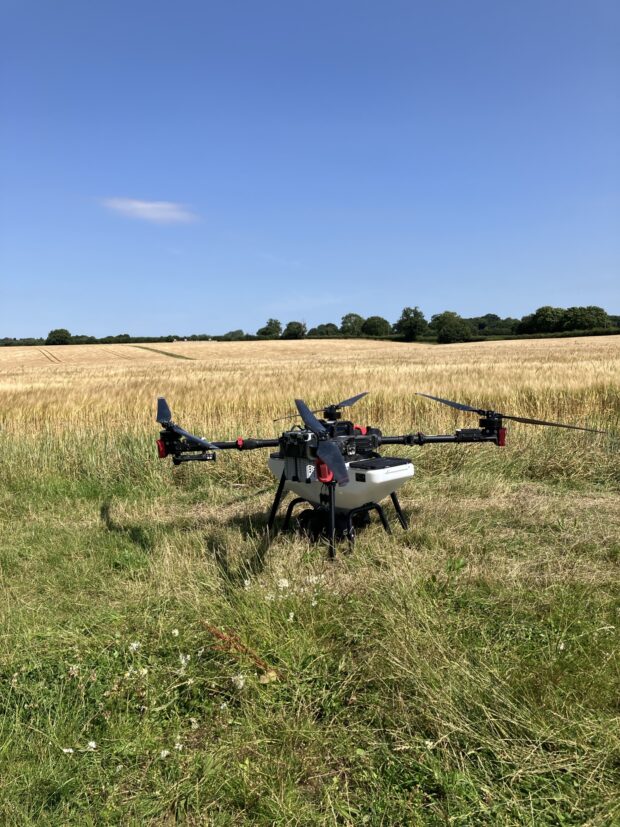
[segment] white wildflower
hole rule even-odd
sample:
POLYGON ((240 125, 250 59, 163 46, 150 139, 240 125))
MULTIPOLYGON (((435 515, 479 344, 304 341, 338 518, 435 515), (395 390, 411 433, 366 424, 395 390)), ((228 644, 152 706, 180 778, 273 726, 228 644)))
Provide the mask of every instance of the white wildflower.
POLYGON ((66 754, 73 754, 74 752, 73 748, 62 748, 63 753, 66 754))
POLYGON ((425 744, 426 748, 430 750, 431 749, 434 747, 434 742, 431 740, 427 739, 426 741, 425 739, 425 744))
POLYGON ((87 744, 87 749, 90 751, 94 751, 95 749, 96 751, 97 745, 95 741, 89 741, 87 744))
POLYGON ((182 751, 184 747, 182 743, 178 740, 177 740, 174 745, 174 749, 177 751, 182 751))
POLYGON ((198 729, 199 727, 198 720, 194 717, 190 717, 190 725, 192 730, 194 731, 198 729))
POLYGON ((251 585, 251 581, 249 579, 245 579, 243 584, 245 589, 249 589, 251 585))
POLYGON ((129 644, 129 651, 133 653, 137 652, 141 647, 141 646, 140 642, 136 641, 134 641, 129 644))
POLYGON ((278 589, 283 590, 285 590, 289 588, 289 580, 286 578, 280 578, 277 583, 278 589))
POLYGON ((177 637, 179 636, 179 630, 176 628, 175 628, 171 630, 171 632, 172 636, 176 638, 177 637))
POLYGON ((318 604, 318 602, 316 598, 313 598, 311 602, 311 606, 314 607, 316 607, 318 604))
POLYGON ((565 649, 565 645, 564 641, 561 641, 558 646, 558 650, 561 651, 562 651, 565 649))
POLYGON ((231 677, 231 681, 237 690, 241 690, 245 687, 245 676, 242 674, 231 677))
POLYGON ((182 671, 183 669, 184 671, 190 661, 191 657, 189 654, 179 654, 179 659, 182 671))
POLYGON ((160 751, 160 758, 163 759, 167 758, 170 754, 170 750, 164 749, 160 751))
POLYGON ((74 678, 78 677, 80 667, 77 665, 71 665, 69 668, 68 673, 69 677, 74 678))
POLYGON ((227 702, 222 702, 220 705, 220 710, 224 710, 227 709, 228 706, 227 702))
POLYGON ((294 612, 290 612, 288 616, 288 621, 291 622, 294 620, 294 612))

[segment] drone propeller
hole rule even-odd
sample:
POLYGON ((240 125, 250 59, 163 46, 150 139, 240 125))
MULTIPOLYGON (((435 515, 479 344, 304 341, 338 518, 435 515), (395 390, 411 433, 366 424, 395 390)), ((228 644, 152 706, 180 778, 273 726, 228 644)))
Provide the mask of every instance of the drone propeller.
POLYGON ((207 450, 217 450, 217 446, 204 439, 194 435, 177 425, 172 420, 172 414, 168 404, 164 397, 159 397, 157 404, 157 412, 156 421, 166 429, 171 431, 180 436, 184 436, 187 441, 207 450))
POLYGON ((491 413, 495 413, 501 418, 515 421, 527 424, 558 427, 602 434, 608 433, 607 432, 595 429, 579 426, 524 417, 509 415, 498 412, 491 412, 486 410, 480 409, 461 403, 422 393, 415 394, 422 396, 463 411, 475 413, 481 416, 485 416, 491 413))
MULTIPOLYGON (((368 394, 368 392, 363 392, 333 405, 327 405, 310 412, 314 414, 331 410, 335 410, 351 406, 368 394)), ((275 422, 295 417, 300 414, 294 413, 272 420, 275 422)))
POLYGON ((317 437, 318 441, 317 450, 317 455, 328 467, 332 472, 337 483, 341 486, 346 485, 349 481, 348 471, 342 455, 336 444, 329 437, 329 432, 302 400, 296 399, 295 404, 304 423, 317 437))
POLYGON ((157 415, 156 420, 159 424, 166 425, 172 422, 172 414, 170 409, 165 398, 163 397, 158 397, 157 404, 157 415))
POLYGON ((351 406, 368 394, 368 392, 363 392, 352 397, 338 403, 334 405, 328 406, 324 410, 328 408, 342 408, 351 406))

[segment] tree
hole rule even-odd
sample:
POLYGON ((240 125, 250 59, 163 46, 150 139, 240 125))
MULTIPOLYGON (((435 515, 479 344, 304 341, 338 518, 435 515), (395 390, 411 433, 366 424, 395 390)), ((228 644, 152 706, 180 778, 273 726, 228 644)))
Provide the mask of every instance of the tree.
POLYGON ((336 337, 340 336, 340 331, 336 324, 332 323, 324 323, 312 328, 308 331, 307 335, 309 338, 332 337, 336 337))
POLYGON ((237 329, 228 332, 221 337, 223 340, 232 341, 238 341, 243 339, 245 335, 244 331, 241 329, 237 329))
POLYGON ((362 326, 361 331, 364 335, 376 337, 387 336, 391 333, 391 325, 387 320, 379 316, 371 316, 365 320, 362 326))
POLYGON ((588 306, 586 307, 570 307, 564 312, 562 320, 562 328, 569 331, 573 330, 577 331, 611 327, 611 320, 605 310, 596 306, 588 306))
POLYGON ((518 333, 549 333, 561 330, 565 311, 563 308, 547 306, 542 306, 536 310, 534 314, 524 317, 519 324, 517 330, 518 333))
POLYGON ((421 310, 416 306, 415 308, 405 307, 402 312, 400 319, 394 324, 394 331, 404 337, 406 341, 415 341, 421 334, 427 330, 428 324, 421 310))
POLYGON ((265 326, 259 329, 256 334, 257 336, 267 338, 279 338, 282 334, 282 326, 280 320, 269 318, 265 326))
POLYGON ((365 321, 363 317, 355 313, 348 313, 342 317, 340 331, 343 336, 351 338, 356 338, 362 335, 362 327, 365 321))
POLYGON ((472 339, 472 329, 470 324, 456 313, 452 311, 444 311, 443 313, 434 315, 429 326, 436 334, 438 343, 444 344, 468 341, 472 339))
POLYGON ((72 338, 70 332, 66 329, 61 328, 52 330, 49 332, 46 340, 46 345, 63 345, 70 344, 72 338))
POLYGON ((282 339, 300 339, 305 337, 306 333, 306 327, 305 323, 297 321, 289 321, 282 335, 282 339))
POLYGON ((496 314, 488 313, 482 316, 466 318, 465 320, 470 324, 473 330, 484 336, 505 336, 514 334, 519 323, 519 320, 508 317, 502 318, 496 314))

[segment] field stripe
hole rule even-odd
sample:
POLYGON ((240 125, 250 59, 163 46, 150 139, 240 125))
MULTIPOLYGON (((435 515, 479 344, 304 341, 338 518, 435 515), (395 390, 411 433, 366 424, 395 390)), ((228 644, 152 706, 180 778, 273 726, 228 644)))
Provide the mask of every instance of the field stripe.
POLYGON ((191 357, 180 354, 173 353, 156 348, 154 348, 142 345, 131 345, 131 346, 153 352, 167 356, 173 358, 193 361, 196 360, 191 357))
POLYGON ((39 352, 43 354, 49 361, 53 363, 57 363, 61 364, 63 362, 59 358, 49 352, 42 349, 43 348, 38 348, 39 352))
POLYGON ((110 348, 106 348, 106 353, 110 353, 118 358, 124 359, 127 360, 132 360, 133 357, 130 356, 125 354, 122 354, 110 348))

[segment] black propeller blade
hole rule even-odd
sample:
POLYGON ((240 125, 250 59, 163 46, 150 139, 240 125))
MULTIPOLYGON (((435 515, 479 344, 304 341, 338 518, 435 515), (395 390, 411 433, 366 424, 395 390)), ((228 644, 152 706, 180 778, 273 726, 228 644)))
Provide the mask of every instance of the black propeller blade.
POLYGON ((158 397, 157 404, 157 415, 156 420, 159 424, 166 425, 172 421, 172 415, 169 407, 165 398, 163 397, 158 397))
POLYGON ((317 455, 328 467, 332 472, 336 481, 339 485, 346 485, 349 481, 348 471, 342 455, 336 444, 328 438, 328 432, 324 425, 318 420, 314 414, 302 400, 296 398, 295 403, 299 413, 304 423, 318 438, 317 455))
POLYGON ((192 434, 176 424, 172 421, 172 413, 164 397, 159 397, 157 404, 157 412, 156 421, 168 430, 172 431, 178 435, 184 437, 187 441, 207 450, 217 450, 217 447, 208 441, 192 434))
MULTIPOLYGON (((602 434, 608 433, 605 431, 573 425, 505 414, 500 412, 492 412, 503 418, 527 424, 546 426, 558 427, 602 434)), ((468 405, 422 393, 416 394, 434 400, 462 411, 472 412, 484 417, 489 412, 482 409, 478 409, 468 405)))
MULTIPOLYGON (((311 413, 318 413, 332 409, 338 409, 351 406, 368 394, 368 392, 363 392, 333 405, 327 405, 320 408, 312 410, 311 413)), ((273 420, 275 422, 295 417, 299 414, 291 413, 293 414, 286 415, 273 420)))
POLYGON ((352 397, 340 402, 335 405, 331 406, 327 406, 323 409, 318 410, 324 410, 331 407, 338 408, 348 407, 351 406, 368 394, 368 392, 363 392, 352 397))
POLYGON ((567 424, 528 418, 502 414, 498 414, 503 418, 527 424, 548 426, 559 427, 595 433, 602 434, 607 434, 606 431, 567 424))
POLYGON ((423 393, 417 393, 415 394, 434 400, 462 411, 473 412, 483 416, 487 411, 480 410, 465 404, 456 402, 438 397, 423 393))
POLYGON ((328 434, 327 430, 323 424, 316 418, 313 411, 310 410, 303 400, 296 398, 295 403, 299 413, 305 425, 316 435, 320 437, 328 434))
POLYGON ((333 441, 327 440, 319 441, 317 451, 317 455, 331 470, 338 485, 343 486, 349 482, 349 477, 347 467, 343 457, 337 446, 333 441))

